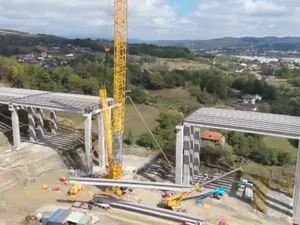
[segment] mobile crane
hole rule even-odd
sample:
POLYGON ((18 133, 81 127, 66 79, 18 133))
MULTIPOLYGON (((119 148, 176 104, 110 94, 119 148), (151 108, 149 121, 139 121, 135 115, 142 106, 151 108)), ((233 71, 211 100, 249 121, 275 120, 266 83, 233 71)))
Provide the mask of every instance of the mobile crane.
MULTIPOLYGON (((101 87, 99 94, 101 101, 103 115, 105 134, 108 156, 108 171, 106 177, 113 179, 122 179, 122 137, 124 129, 124 125, 126 90, 127 57, 127 47, 128 31, 127 18, 128 8, 127 0, 114 0, 114 101, 115 107, 113 113, 113 123, 111 127, 111 119, 109 114, 109 110, 106 91, 105 87, 101 87)), ((106 54, 110 51, 110 47, 105 47, 106 54)))
POLYGON ((220 176, 205 182, 199 185, 196 185, 191 188, 190 191, 186 192, 182 192, 178 194, 168 198, 166 198, 161 201, 161 205, 165 208, 173 209, 173 207, 176 207, 181 205, 181 201, 185 200, 190 198, 190 194, 196 191, 198 191, 203 187, 208 184, 218 180, 229 175, 238 171, 242 171, 242 168, 240 167, 235 169, 220 176))

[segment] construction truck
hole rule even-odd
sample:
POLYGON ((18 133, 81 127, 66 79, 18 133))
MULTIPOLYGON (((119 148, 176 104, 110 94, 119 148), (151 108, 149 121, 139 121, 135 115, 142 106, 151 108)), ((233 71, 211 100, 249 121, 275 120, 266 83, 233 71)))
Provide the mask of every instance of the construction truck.
POLYGON ((173 207, 177 207, 181 205, 181 201, 185 200, 189 198, 191 193, 201 190, 204 186, 208 184, 216 181, 220 179, 238 171, 242 171, 242 168, 240 167, 222 175, 205 182, 199 185, 196 185, 192 187, 190 191, 186 192, 182 192, 169 198, 164 198, 160 203, 164 208, 173 209, 173 207))
POLYGON ((78 196, 82 191, 84 187, 84 185, 80 184, 74 184, 71 188, 69 192, 70 197, 74 198, 78 196))

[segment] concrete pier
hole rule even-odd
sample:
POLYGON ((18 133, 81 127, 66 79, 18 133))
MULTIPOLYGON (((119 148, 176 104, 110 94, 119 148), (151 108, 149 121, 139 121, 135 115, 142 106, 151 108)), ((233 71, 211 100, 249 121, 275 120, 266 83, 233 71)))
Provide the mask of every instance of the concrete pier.
POLYGON ((178 184, 182 184, 183 182, 182 178, 183 170, 183 125, 179 125, 177 126, 176 127, 176 161, 175 178, 175 183, 178 184))
POLYGON ((183 184, 185 185, 189 185, 191 179, 190 179, 192 175, 192 171, 191 171, 193 167, 191 167, 191 161, 190 152, 191 146, 190 127, 186 126, 184 126, 183 129, 183 167, 183 184))
POLYGON ((51 132, 52 134, 56 134, 58 133, 57 118, 55 111, 54 110, 50 112, 50 121, 51 119, 50 123, 52 124, 50 124, 51 128, 51 132))
POLYGON ((37 139, 40 140, 44 140, 45 136, 44 131, 44 126, 43 113, 42 109, 38 108, 36 108, 35 113, 36 122, 37 128, 37 139))
POLYGON ((293 199, 294 199, 293 209, 294 221, 294 225, 300 225, 300 139, 298 142, 298 147, 297 160, 296 169, 295 182, 293 199))
POLYGON ((83 115, 85 119, 84 122, 84 127, 85 141, 85 145, 86 161, 87 159, 86 165, 86 169, 87 173, 91 173, 92 171, 92 159, 91 155, 92 145, 92 115, 91 113, 89 114, 85 114, 83 115))
POLYGON ((101 111, 98 115, 97 113, 98 131, 98 148, 99 162, 99 166, 101 169, 105 169, 106 163, 106 151, 105 138, 104 127, 103 118, 103 114, 101 111))
POLYGON ((30 107, 28 108, 27 109, 28 117, 28 121, 29 137, 29 141, 31 142, 35 142, 37 140, 36 131, 35 113, 35 112, 34 108, 30 107))
POLYGON ((176 126, 176 169, 175 180, 177 184, 181 184, 188 185, 190 184, 194 175, 199 175, 200 157, 201 140, 200 135, 200 127, 187 125, 186 124, 176 126))
POLYGON ((16 107, 10 106, 9 109, 11 111, 12 127, 13 139, 13 143, 12 150, 19 150, 20 148, 21 141, 20 139, 20 135, 19 118, 18 111, 16 107))
POLYGON ((200 159, 201 140, 201 131, 200 127, 195 127, 194 130, 194 141, 193 156, 194 160, 193 165, 194 175, 199 175, 200 159))

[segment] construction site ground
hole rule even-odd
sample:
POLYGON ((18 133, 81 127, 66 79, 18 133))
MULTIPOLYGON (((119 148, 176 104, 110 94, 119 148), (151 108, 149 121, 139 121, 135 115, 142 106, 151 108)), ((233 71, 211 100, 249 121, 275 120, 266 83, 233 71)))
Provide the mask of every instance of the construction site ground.
MULTIPOLYGON (((3 152, 0 153, 1 161, 0 179, 2 183, 2 188, 0 194, 0 224, 9 224, 7 225, 21 224, 27 214, 31 214, 44 205, 54 205, 58 207, 71 207, 71 199, 67 194, 70 186, 60 182, 59 178, 63 176, 68 176, 68 172, 64 165, 64 160, 60 159, 61 155, 49 147, 37 144, 24 144, 24 148, 18 152, 6 154, 3 152), (49 184, 49 190, 42 190, 42 184, 49 184), (56 187, 60 187, 60 191, 56 192, 51 190, 56 187), (6 182, 9 187, 5 191, 3 186, 6 182)), ((285 224, 284 222, 276 221, 261 215, 254 211, 249 205, 238 199, 226 195, 220 200, 207 198, 203 203, 211 205, 210 209, 206 210, 195 204, 195 200, 188 200, 182 203, 182 208, 186 208, 192 215, 207 218, 210 225, 217 225, 220 220, 226 221, 231 225, 257 225, 261 224, 272 225, 285 224)), ((98 209, 93 209, 98 214, 105 216, 105 221, 111 221, 111 224, 121 224, 125 225, 134 224, 175 224, 177 223, 116 209, 105 211, 98 209)), ((133 201, 140 201, 141 204, 146 204, 152 206, 157 206, 163 193, 159 191, 135 189, 124 196, 124 200, 133 201)), ((130 178, 130 172, 154 159, 150 157, 124 155, 124 166, 127 170, 127 178, 130 178), (137 160, 142 163, 136 164, 137 160)), ((87 201, 92 199, 93 195, 102 192, 96 187, 85 187, 84 191, 76 200, 87 201)), ((138 179, 146 180, 145 176, 138 176, 138 179)), ((154 171, 159 169, 157 163, 154 171)))

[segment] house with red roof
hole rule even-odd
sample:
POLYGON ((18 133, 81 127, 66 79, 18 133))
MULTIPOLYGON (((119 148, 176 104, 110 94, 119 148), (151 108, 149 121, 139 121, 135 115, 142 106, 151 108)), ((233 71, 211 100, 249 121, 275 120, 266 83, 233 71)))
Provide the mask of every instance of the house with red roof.
POLYGON ((220 133, 218 132, 206 131, 201 134, 201 139, 204 140, 216 142, 219 142, 224 143, 226 139, 225 136, 224 136, 220 133))

